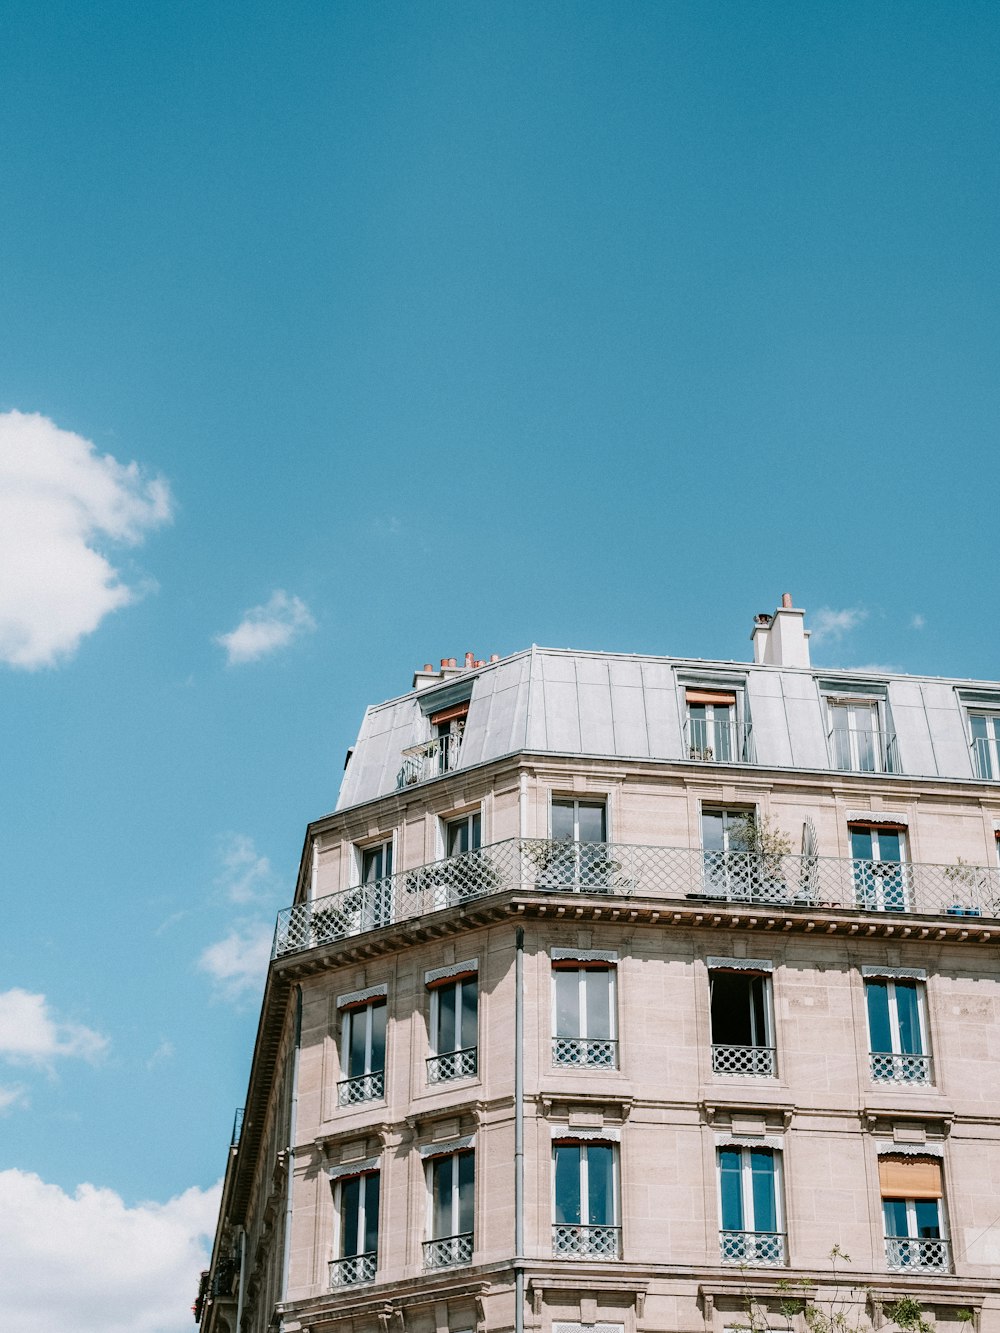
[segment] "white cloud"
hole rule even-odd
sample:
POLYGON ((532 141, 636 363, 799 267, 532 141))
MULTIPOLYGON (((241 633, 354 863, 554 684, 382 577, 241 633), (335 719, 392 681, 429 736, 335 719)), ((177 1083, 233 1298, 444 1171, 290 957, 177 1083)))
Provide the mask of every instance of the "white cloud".
POLYGON ((206 948, 198 959, 197 967, 212 978, 220 995, 229 1000, 238 1001, 261 991, 270 957, 273 935, 273 926, 263 921, 239 926, 222 939, 206 948))
POLYGON ((28 1105, 27 1090, 23 1085, 14 1085, 10 1086, 0 1086, 0 1114, 4 1114, 16 1107, 28 1105))
POLYGON ((167 1039, 163 1039, 145 1063, 146 1070, 150 1071, 160 1065, 173 1059, 176 1052, 174 1044, 167 1039))
POLYGON ((867 618, 868 614, 867 610, 859 608, 846 608, 839 610, 824 607, 811 614, 809 621, 813 642, 817 643, 825 639, 838 641, 846 634, 853 630, 867 618))
POLYGON ((16 1063, 50 1064, 56 1057, 79 1057, 93 1062, 105 1054, 109 1045, 108 1038, 81 1024, 57 1021, 43 995, 15 988, 0 994, 0 1057, 16 1063))
POLYGON ((273 884, 275 878, 269 859, 259 854, 251 837, 243 834, 228 834, 220 841, 220 856, 223 867, 222 873, 217 877, 216 884, 223 889, 230 902, 243 904, 258 901, 262 895, 262 891, 273 884))
POLYGON ((912 617, 910 623, 911 628, 918 630, 922 630, 926 625, 926 619, 924 615, 920 613, 915 613, 912 617))
POLYGON ((193 1328, 190 1308, 197 1293, 199 1273, 209 1262, 205 1240, 213 1233, 221 1188, 191 1188, 165 1204, 150 1202, 130 1207, 113 1191, 84 1183, 71 1195, 23 1170, 0 1171, 0 1303, 5 1327, 48 1333, 186 1333, 193 1328))
POLYGON ((122 464, 110 455, 100 456, 90 441, 60 428, 40 414, 0 413, 0 661, 27 669, 51 665, 73 653, 84 636, 94 631, 106 615, 134 600, 139 592, 126 584, 100 547, 113 544, 138 545, 150 530, 170 520, 173 505, 164 479, 145 477, 136 463, 122 464))
POLYGON ((232 665, 255 661, 290 644, 293 639, 304 633, 315 629, 315 622, 305 603, 296 596, 290 596, 284 591, 280 589, 274 591, 267 603, 248 610, 239 625, 233 631, 215 636, 215 641, 226 649, 228 663, 232 665))

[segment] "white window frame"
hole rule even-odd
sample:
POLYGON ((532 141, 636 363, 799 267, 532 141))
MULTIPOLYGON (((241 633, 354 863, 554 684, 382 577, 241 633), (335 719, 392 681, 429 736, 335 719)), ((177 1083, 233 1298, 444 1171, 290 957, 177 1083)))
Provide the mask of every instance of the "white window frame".
POLYGON ((743 1234, 785 1234, 785 1225, 783 1173, 783 1151, 764 1143, 754 1147, 746 1143, 721 1142, 716 1145, 716 1167, 717 1201, 720 1232, 728 1229, 722 1226, 723 1218, 722 1180, 720 1152, 725 1151, 738 1151, 741 1155, 740 1189, 741 1193, 741 1209, 744 1221, 743 1234), (754 1225, 747 1225, 748 1221, 753 1221, 753 1190, 751 1154, 754 1150, 770 1152, 773 1164, 772 1185, 776 1229, 774 1233, 762 1232, 754 1225))
POLYGON ((459 1159, 467 1154, 473 1158, 473 1171, 471 1184, 473 1223, 473 1238, 475 1232, 476 1178, 478 1174, 475 1161, 475 1149, 467 1148, 428 1156, 424 1161, 427 1198, 426 1229, 427 1240, 434 1241, 445 1240, 458 1235, 469 1234, 458 1231, 457 1223, 461 1210, 461 1204, 459 1184, 459 1159), (434 1214, 435 1208, 434 1185, 434 1167, 450 1161, 452 1173, 451 1228, 440 1236, 434 1235, 434 1214))
POLYGON ((889 763, 887 719, 885 701, 880 698, 860 697, 855 701, 846 696, 826 696, 825 700, 827 712, 829 746, 831 766, 842 772, 866 772, 881 773, 892 770, 889 763), (874 768, 862 768, 859 735, 867 731, 872 737, 874 768), (849 767, 841 767, 838 761, 836 734, 846 734, 849 767), (870 729, 854 725, 855 717, 865 709, 873 724, 870 729), (844 710, 848 717, 848 726, 838 733, 834 720, 838 710, 844 710))
POLYGON ((595 1138, 578 1140, 571 1133, 561 1136, 552 1146, 551 1214, 554 1225, 621 1228, 620 1179, 620 1145, 613 1141, 595 1138), (579 1150, 579 1180, 581 1207, 581 1221, 577 1223, 556 1223, 557 1208, 556 1185, 556 1151, 560 1148, 575 1148, 579 1150), (589 1178, 587 1153, 590 1145, 611 1150, 612 1176, 612 1220, 597 1221, 590 1218, 589 1178), (582 1217, 585 1201, 587 1218, 582 1217))
POLYGON ((430 994, 430 1055, 437 1056, 454 1053, 469 1048, 458 1046, 449 1051, 441 1050, 438 1043, 440 992, 452 986, 457 987, 456 1008, 456 1031, 460 1030, 461 1025, 462 1003, 465 985, 473 984, 476 988, 476 1039, 472 1049, 478 1049, 479 1015, 479 1001, 478 970, 470 977, 446 979, 429 986, 430 994))
POLYGON ((552 978, 551 995, 551 1021, 553 1038, 588 1040, 605 1040, 618 1041, 618 1022, 617 1017, 618 1001, 617 967, 614 962, 592 962, 580 961, 573 966, 573 960, 560 961, 554 960, 550 969, 552 978), (610 1037, 596 1037, 587 1032, 586 975, 592 972, 611 973, 609 990, 610 1024, 610 1037), (558 1028, 558 973, 577 972, 580 1027, 582 1031, 575 1033, 559 1033, 558 1028))
POLYGON ((981 780, 996 781, 1000 778, 1000 711, 984 706, 967 705, 968 730, 973 763, 974 775, 981 780), (986 737, 977 737, 973 735, 973 721, 978 717, 992 723, 992 735, 988 725, 986 737), (980 751, 985 753, 992 772, 988 775, 982 771, 983 766, 980 762, 980 751))
MULTIPOLYGON (((715 1043, 712 1028, 712 1004, 714 981, 715 975, 726 974, 734 974, 742 976, 749 981, 758 980, 762 981, 762 993, 764 1020, 763 1040, 755 1039, 750 1042, 751 1049, 760 1049, 765 1048, 774 1050, 776 1046, 773 1009, 773 982, 771 972, 748 968, 742 969, 720 966, 709 967, 709 977, 710 991, 709 997, 710 1035, 713 1045, 724 1045, 728 1043, 715 1043)), ((754 1029, 757 1024, 757 1016, 748 992, 750 1015, 751 1036, 758 1039, 761 1034, 755 1034, 754 1029)))
POLYGON ((387 850, 391 868, 388 875, 383 874, 379 880, 368 881, 374 884, 394 874, 396 865, 396 834, 395 830, 387 836, 368 842, 354 844, 355 855, 354 859, 353 872, 355 883, 350 887, 362 887, 365 883, 364 876, 364 863, 366 855, 381 850, 383 854, 383 867, 385 863, 387 850))
POLYGON ((600 793, 587 794, 563 793, 551 791, 549 803, 549 839, 554 841, 553 824, 553 810, 556 805, 572 805, 574 813, 573 823, 574 827, 573 838, 565 840, 568 845, 582 846, 593 845, 605 845, 612 842, 610 801, 608 795, 600 793), (579 835, 579 809, 580 805, 593 807, 602 806, 604 813, 604 836, 603 843, 581 842, 579 835))
MULTIPOLYGON (((334 1182, 334 1234, 333 1239, 334 1259, 355 1258, 370 1251, 358 1251, 356 1255, 348 1255, 343 1252, 345 1230, 343 1212, 343 1187, 348 1181, 355 1180, 365 1181, 369 1177, 379 1177, 379 1203, 376 1214, 381 1206, 381 1169, 360 1171, 355 1175, 343 1175, 334 1182)), ((359 1218, 358 1233, 363 1236, 366 1230, 367 1214, 367 1184, 364 1184, 359 1192, 359 1218)), ((381 1238, 380 1217, 376 1215, 376 1256, 381 1238)))
MULTIPOLYGON (((889 976, 870 976, 864 978, 865 992, 865 1011, 869 1053, 901 1055, 905 1054, 901 1048, 898 1003, 896 992, 896 979, 889 976), (885 984, 887 988, 888 1011, 891 1045, 890 1052, 876 1052, 873 1046, 868 999, 868 987, 874 983, 885 984)), ((919 979, 912 978, 914 986, 917 1003, 917 1013, 921 1051, 912 1053, 925 1057, 930 1056, 926 1007, 926 983, 919 979)))
MULTIPOLYGON (((449 852, 450 831, 454 828, 464 824, 469 828, 469 852, 480 850, 483 845, 483 815, 481 805, 460 814, 442 816, 439 821, 439 841, 440 859, 449 859, 453 854, 449 852), (478 818, 479 822, 479 843, 473 847, 472 821, 478 818)), ((464 853, 453 853, 459 855, 464 853)))
POLYGON ((342 1011, 341 1022, 341 1037, 339 1053, 341 1080, 364 1077, 380 1072, 385 1073, 385 1057, 382 1070, 371 1070, 373 1049, 372 1032, 372 1019, 376 1005, 386 1007, 386 1021, 385 1056, 388 1055, 388 1012, 387 997, 379 994, 360 1004, 347 1007, 342 1011), (363 1012, 365 1017, 364 1047, 365 1051, 365 1068, 362 1074, 352 1075, 347 1072, 349 1065, 352 1030, 356 1017, 363 1012))

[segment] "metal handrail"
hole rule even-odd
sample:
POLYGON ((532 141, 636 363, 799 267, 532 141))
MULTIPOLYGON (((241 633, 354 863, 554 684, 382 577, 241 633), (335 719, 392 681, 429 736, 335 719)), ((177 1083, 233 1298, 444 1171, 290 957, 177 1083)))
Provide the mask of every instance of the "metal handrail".
POLYGON ((693 718, 687 715, 684 726, 684 747, 687 757, 693 760, 722 763, 757 763, 751 723, 693 718))
POLYGON ((877 728, 848 728, 832 728, 827 734, 833 767, 840 771, 895 773, 900 773, 897 738, 895 733, 886 733, 877 728), (871 764, 864 762, 869 755, 871 764))
POLYGON ((887 1236, 885 1240, 887 1266, 891 1271, 914 1272, 939 1272, 951 1270, 950 1242, 942 1238, 926 1238, 887 1236))
POLYGON ((766 1267, 787 1265, 785 1233, 775 1232, 722 1230, 720 1234, 720 1254, 723 1263, 766 1267))
POLYGON ((1000 919, 1000 867, 884 862, 863 859, 729 852, 616 843, 580 843, 535 839, 510 839, 284 909, 278 914, 272 957, 279 957, 359 935, 401 921, 413 920, 450 906, 466 906, 482 898, 513 890, 626 897, 636 895, 677 902, 696 900, 718 905, 753 904, 784 909, 835 909, 854 913, 1000 919))

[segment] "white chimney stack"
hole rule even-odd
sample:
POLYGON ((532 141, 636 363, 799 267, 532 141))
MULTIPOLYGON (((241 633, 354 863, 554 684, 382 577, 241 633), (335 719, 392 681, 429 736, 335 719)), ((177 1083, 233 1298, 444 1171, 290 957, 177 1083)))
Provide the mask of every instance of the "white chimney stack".
POLYGON ((783 593, 780 605, 772 615, 761 613, 756 616, 751 638, 753 643, 755 663, 780 666, 809 668, 810 664, 808 641, 810 632, 804 628, 804 610, 795 608, 790 593, 783 593))

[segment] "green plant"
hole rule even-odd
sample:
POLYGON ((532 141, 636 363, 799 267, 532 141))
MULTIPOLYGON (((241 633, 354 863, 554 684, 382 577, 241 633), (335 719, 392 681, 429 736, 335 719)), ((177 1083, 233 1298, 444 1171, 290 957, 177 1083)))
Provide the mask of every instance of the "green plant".
POLYGON ((902 1297, 886 1308, 886 1313, 897 1325, 900 1329, 910 1331, 914 1333, 930 1333, 930 1325, 923 1319, 923 1309, 919 1300, 912 1297, 902 1297))
POLYGON ((731 850, 760 860, 762 876, 766 879, 779 879, 783 877, 783 859, 791 854, 791 840, 777 825, 771 816, 766 815, 759 819, 749 811, 731 824, 729 839, 731 850))

